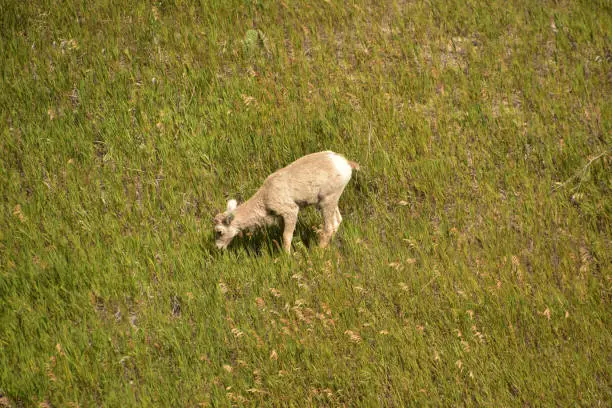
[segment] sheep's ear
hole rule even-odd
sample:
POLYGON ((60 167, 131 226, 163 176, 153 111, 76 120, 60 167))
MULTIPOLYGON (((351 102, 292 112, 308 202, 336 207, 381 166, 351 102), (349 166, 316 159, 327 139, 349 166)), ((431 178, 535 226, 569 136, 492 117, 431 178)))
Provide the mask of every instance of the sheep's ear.
POLYGON ((227 211, 230 212, 234 211, 235 210, 237 206, 237 201, 234 199, 232 199, 228 201, 227 206, 227 211))
POLYGON ((229 226, 232 221, 234 218, 234 214, 230 214, 232 213, 228 214, 224 221, 224 224, 228 226, 229 226))

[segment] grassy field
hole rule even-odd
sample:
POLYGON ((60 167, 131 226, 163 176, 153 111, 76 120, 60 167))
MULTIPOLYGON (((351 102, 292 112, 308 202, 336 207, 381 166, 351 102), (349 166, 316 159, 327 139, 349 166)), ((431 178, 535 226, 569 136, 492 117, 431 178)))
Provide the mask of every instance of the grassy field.
POLYGON ((612 405, 611 179, 612 9, 609 1, 293 1, 32 1, 6 0, 0 8, 0 407, 179 406, 608 406, 612 405), (214 248, 212 218, 231 197, 247 200, 270 172, 309 152, 334 149, 362 165, 339 202, 345 220, 329 249, 317 249, 315 229, 322 221, 315 209, 301 212, 291 257, 278 251, 278 228, 240 239, 224 254, 214 248))

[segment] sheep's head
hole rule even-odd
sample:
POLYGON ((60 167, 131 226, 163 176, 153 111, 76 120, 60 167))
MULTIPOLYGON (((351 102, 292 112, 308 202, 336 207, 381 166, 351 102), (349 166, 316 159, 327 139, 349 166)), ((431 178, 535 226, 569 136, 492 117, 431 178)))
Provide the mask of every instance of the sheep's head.
POLYGON ((236 226, 231 224, 234 218, 233 212, 236 208, 237 204, 236 200, 233 199, 228 201, 227 205, 227 209, 225 212, 217 214, 214 219, 215 241, 217 248, 224 249, 229 245, 232 240, 240 231, 236 226))

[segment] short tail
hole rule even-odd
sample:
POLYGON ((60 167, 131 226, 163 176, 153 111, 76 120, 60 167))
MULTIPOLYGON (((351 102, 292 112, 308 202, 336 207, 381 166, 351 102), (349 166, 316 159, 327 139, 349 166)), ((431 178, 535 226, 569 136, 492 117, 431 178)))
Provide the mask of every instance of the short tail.
POLYGON ((353 161, 347 160, 351 168, 357 171, 361 170, 359 164, 353 161))

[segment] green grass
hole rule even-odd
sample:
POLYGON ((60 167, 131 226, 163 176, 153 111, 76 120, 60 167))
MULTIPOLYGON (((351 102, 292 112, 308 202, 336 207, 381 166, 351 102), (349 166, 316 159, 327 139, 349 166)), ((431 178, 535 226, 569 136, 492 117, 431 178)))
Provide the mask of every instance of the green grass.
POLYGON ((21 2, 8 0, 0 9, 0 406, 347 406, 611 406, 611 233, 611 7, 608 1, 348 1, 174 1, 21 2), (304 154, 332 148, 362 165, 339 202, 344 221, 330 249, 319 250, 313 230, 321 221, 314 209, 302 212, 291 257, 277 250, 278 229, 237 241, 226 254, 214 249, 212 219, 230 197, 247 200, 269 173, 304 154))

